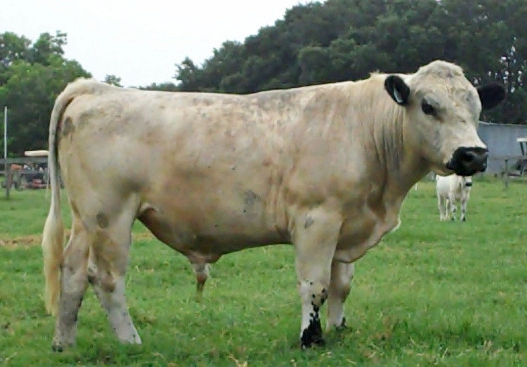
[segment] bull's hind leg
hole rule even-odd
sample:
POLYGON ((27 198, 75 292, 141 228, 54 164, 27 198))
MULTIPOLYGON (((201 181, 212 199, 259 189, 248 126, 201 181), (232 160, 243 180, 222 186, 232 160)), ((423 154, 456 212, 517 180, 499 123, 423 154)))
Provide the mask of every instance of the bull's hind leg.
POLYGON ((310 211, 307 215, 298 215, 295 219, 293 234, 293 242, 296 254, 296 265, 298 281, 298 288, 302 305, 302 317, 300 339, 302 349, 316 345, 324 345, 319 312, 328 296, 328 290, 330 285, 331 269, 331 264, 334 253, 341 224, 341 220, 338 215, 318 209, 310 211))
POLYGON ((105 310, 112 328, 121 342, 140 344, 141 340, 129 314, 125 293, 125 277, 129 254, 129 249, 131 242, 131 221, 122 218, 106 228, 98 231, 97 239, 93 246, 90 254, 89 275, 90 282, 93 286, 96 294, 102 306, 105 310))
POLYGON ((64 347, 72 345, 75 343, 77 325, 77 316, 88 284, 87 275, 88 251, 90 244, 90 237, 79 220, 74 215, 71 235, 63 254, 63 258, 61 278, 61 289, 53 343, 53 349, 57 351, 62 351, 64 347))
POLYGON ((120 217, 108 217, 102 213, 97 214, 98 229, 96 238, 90 252, 90 259, 88 272, 89 279, 102 306, 105 310, 112 328, 120 341, 124 343, 140 344, 141 340, 129 314, 125 293, 125 277, 129 254, 129 249, 131 242, 131 227, 133 219, 127 210, 123 210, 120 217))
POLYGON ((345 326, 344 308, 344 304, 350 292, 352 279, 354 272, 354 263, 345 263, 333 261, 331 267, 331 278, 328 297, 328 313, 326 325, 326 328, 329 329, 333 327, 340 328, 345 326))

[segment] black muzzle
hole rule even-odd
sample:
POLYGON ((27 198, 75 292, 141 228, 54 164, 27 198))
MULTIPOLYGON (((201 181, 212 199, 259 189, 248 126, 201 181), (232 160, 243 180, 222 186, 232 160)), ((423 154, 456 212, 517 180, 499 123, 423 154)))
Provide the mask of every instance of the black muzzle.
POLYGON ((484 172, 487 167, 488 149, 479 147, 460 147, 454 152, 452 157, 446 165, 446 168, 461 176, 471 176, 478 172, 484 172))

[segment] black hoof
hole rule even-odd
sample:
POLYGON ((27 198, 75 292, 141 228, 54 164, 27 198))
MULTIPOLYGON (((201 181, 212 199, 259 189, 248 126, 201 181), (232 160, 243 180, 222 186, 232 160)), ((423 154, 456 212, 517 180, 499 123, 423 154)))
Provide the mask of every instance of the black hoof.
POLYGON ((57 352, 62 353, 63 351, 63 347, 59 345, 52 345, 52 348, 51 348, 53 352, 57 352))
POLYGON ((322 336, 322 330, 320 321, 317 317, 316 319, 312 319, 307 329, 302 332, 301 341, 301 348, 306 349, 315 346, 324 346, 325 342, 322 336))
POLYGON ((346 323, 346 318, 343 318, 341 324, 335 327, 337 328, 334 328, 338 331, 340 331, 348 329, 348 327, 346 323))
POLYGON ((326 344, 325 340, 321 337, 311 341, 310 343, 305 343, 303 339, 301 342, 301 349, 304 350, 314 347, 324 347, 326 344))

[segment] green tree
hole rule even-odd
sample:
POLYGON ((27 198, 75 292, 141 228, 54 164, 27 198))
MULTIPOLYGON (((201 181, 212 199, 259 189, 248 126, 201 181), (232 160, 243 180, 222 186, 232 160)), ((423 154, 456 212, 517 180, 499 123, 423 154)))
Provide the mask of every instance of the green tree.
POLYGON ((483 119, 496 122, 511 123, 526 123, 527 118, 526 97, 527 47, 527 32, 525 32, 525 19, 527 19, 527 3, 522 0, 506 0, 502 1, 482 0, 467 2, 460 0, 442 0, 439 4, 442 14, 446 37, 451 54, 451 59, 462 65, 467 73, 475 84, 479 84, 496 80, 504 84, 508 93, 506 101, 495 109, 484 112, 483 119))
POLYGON ((153 83, 147 86, 140 87, 140 89, 145 90, 149 90, 166 91, 170 92, 179 91, 178 86, 171 82, 167 82, 163 83, 159 83, 161 84, 153 83))
POLYGON ((6 32, 0 35, 0 85, 4 84, 7 80, 7 76, 6 74, 9 67, 15 62, 19 60, 25 60, 28 56, 28 52, 31 41, 24 37, 11 32, 6 32))
POLYGON ((120 87, 122 87, 121 82, 121 78, 116 76, 112 74, 108 74, 110 75, 106 75, 104 81, 106 83, 120 87))
POLYGON ((9 153, 20 156, 25 150, 34 149, 41 149, 47 146, 47 142, 49 119, 55 98, 65 87, 70 82, 79 77, 90 77, 89 73, 84 70, 78 62, 64 58, 62 48, 65 43, 65 34, 56 39, 44 33, 33 46, 23 39, 26 46, 24 50, 17 48, 20 44, 15 41, 13 49, 4 53, 4 55, 24 55, 24 57, 12 57, 2 75, 4 80, 0 85, 0 106, 8 106, 8 115, 9 153))
POLYGON ((331 80, 327 66, 331 62, 328 48, 317 46, 308 46, 301 49, 298 54, 298 63, 300 68, 299 85, 305 85, 325 83, 331 80))
POLYGON ((59 31, 57 31, 54 37, 48 33, 42 33, 39 37, 31 46, 28 50, 28 56, 27 60, 33 63, 37 63, 43 65, 49 65, 50 61, 50 57, 54 55, 58 55, 62 56, 64 53, 63 46, 67 44, 67 34, 59 31))
POLYGON ((202 82, 200 84, 200 78, 203 71, 195 65, 191 59, 186 57, 181 64, 176 64, 177 71, 174 79, 180 80, 180 90, 185 91, 200 91, 204 88, 206 88, 206 84, 202 82))

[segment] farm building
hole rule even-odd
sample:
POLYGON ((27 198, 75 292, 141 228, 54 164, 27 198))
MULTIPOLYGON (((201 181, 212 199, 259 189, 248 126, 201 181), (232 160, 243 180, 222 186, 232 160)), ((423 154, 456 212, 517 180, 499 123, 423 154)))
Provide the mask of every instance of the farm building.
MULTIPOLYGON (((494 123, 480 122, 478 129, 478 133, 481 138, 487 145, 489 149, 489 157, 487 173, 494 174, 501 174, 504 170, 504 157, 509 156, 511 157, 526 154, 520 150, 520 145, 517 140, 518 138, 527 137, 527 125, 497 124, 494 123)), ((509 166, 513 165, 517 160, 512 158, 509 162, 509 166)))

